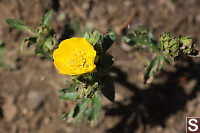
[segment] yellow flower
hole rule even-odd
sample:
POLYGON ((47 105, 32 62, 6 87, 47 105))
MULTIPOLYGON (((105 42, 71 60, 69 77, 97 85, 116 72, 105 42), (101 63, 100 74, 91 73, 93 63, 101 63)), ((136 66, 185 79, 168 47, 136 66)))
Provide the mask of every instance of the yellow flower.
POLYGON ((53 54, 54 63, 55 67, 60 71, 58 72, 62 74, 73 75, 80 75, 91 72, 95 69, 96 65, 95 66, 94 61, 96 56, 96 52, 91 44, 88 43, 85 37, 81 38, 76 38, 74 37, 70 39, 67 39, 61 42, 58 49, 55 50, 53 54))

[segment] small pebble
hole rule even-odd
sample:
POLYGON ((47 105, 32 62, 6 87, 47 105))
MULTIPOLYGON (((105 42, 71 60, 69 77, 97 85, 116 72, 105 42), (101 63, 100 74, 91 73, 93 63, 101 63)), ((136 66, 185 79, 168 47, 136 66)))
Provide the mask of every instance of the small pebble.
POLYGON ((30 91, 28 94, 27 99, 28 107, 29 109, 34 110, 38 109, 42 104, 43 103, 43 99, 40 94, 36 91, 30 91))

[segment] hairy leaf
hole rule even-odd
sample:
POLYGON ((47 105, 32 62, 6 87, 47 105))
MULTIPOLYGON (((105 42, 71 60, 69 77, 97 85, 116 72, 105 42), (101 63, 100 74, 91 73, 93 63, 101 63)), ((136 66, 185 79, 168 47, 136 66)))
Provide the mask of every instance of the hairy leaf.
POLYGON ((165 57, 162 55, 158 55, 160 56, 157 56, 152 60, 147 68, 146 67, 144 78, 144 83, 148 82, 147 81, 150 77, 154 78, 154 76, 155 72, 160 70, 163 66, 165 62, 165 57))
POLYGON ((154 38, 153 34, 151 30, 146 30, 144 27, 140 26, 139 25, 139 29, 134 31, 132 32, 134 33, 129 34, 121 39, 123 40, 123 41, 128 44, 132 46, 136 46, 146 51, 152 51, 150 50, 158 51, 159 49, 157 43, 154 39, 154 38))
POLYGON ((76 91, 77 85, 79 84, 74 83, 73 84, 69 84, 71 85, 67 88, 57 90, 57 92, 61 94, 59 97, 60 99, 69 100, 73 100, 77 99, 77 98, 79 95, 78 91, 76 91))
POLYGON ((74 118, 73 122, 77 122, 81 120, 82 119, 86 109, 89 103, 90 99, 88 98, 84 100, 83 103, 82 102, 79 106, 79 111, 75 117, 74 118))
POLYGON ((109 48, 110 48, 114 41, 116 37, 116 34, 112 29, 108 29, 107 33, 103 38, 102 46, 105 53, 109 48))
POLYGON ((93 115, 94 125, 97 125, 99 120, 100 111, 101 107, 101 98, 99 94, 97 93, 99 92, 96 92, 92 100, 93 111, 93 115))
POLYGON ((78 92, 67 92, 59 96, 60 99, 67 100, 73 100, 78 99, 76 98, 80 95, 79 94, 78 92))
POLYGON ((35 50, 35 55, 38 55, 36 54, 40 55, 44 55, 45 54, 43 50, 42 45, 38 44, 37 43, 35 50))
POLYGON ((19 21, 18 19, 14 18, 12 19, 6 19, 7 24, 11 26, 12 28, 22 31, 29 32, 27 33, 32 32, 34 33, 33 29, 29 26, 19 21))
POLYGON ((89 121, 93 120, 94 121, 94 125, 97 125, 99 120, 100 111, 101 107, 101 98, 99 94, 97 93, 99 92, 95 92, 94 97, 90 100, 92 100, 92 107, 85 111, 85 113, 87 116, 87 120, 89 121))
POLYGON ((33 44, 37 42, 37 37, 28 37, 30 38, 25 38, 21 43, 20 50, 22 51, 24 47, 25 42, 28 41, 29 41, 27 45, 27 47, 29 47, 33 44))
POLYGON ((49 27, 50 27, 50 22, 53 11, 54 10, 50 10, 44 14, 41 19, 41 24, 45 25, 49 27))

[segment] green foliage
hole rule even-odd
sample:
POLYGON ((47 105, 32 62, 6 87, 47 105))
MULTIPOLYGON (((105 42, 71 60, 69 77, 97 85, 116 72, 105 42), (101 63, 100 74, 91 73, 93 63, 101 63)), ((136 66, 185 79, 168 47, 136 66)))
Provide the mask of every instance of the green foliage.
POLYGON ((89 121, 94 120, 94 125, 97 125, 99 120, 100 111, 101 107, 101 98, 99 94, 98 93, 97 91, 94 95, 95 96, 91 99, 92 101, 91 109, 90 107, 88 110, 87 109, 85 113, 87 116, 87 120, 89 121))
POLYGON ((76 98, 80 95, 79 94, 78 92, 67 92, 64 94, 59 96, 60 99, 67 100, 73 100, 78 99, 76 98))
POLYGON ((76 90, 76 89, 78 86, 78 84, 74 83, 75 84, 71 84, 68 88, 60 89, 59 88, 58 93, 60 93, 60 94, 59 98, 65 100, 74 100, 78 98, 79 94, 76 90))
MULTIPOLYGON (((76 100, 77 102, 76 106, 71 110, 67 113, 63 115, 63 119, 66 119, 67 122, 78 122, 86 115, 87 122, 91 121, 94 125, 98 124, 101 106, 101 99, 98 93, 101 88, 103 93, 110 101, 114 101, 114 94, 115 96, 114 86, 113 82, 110 77, 107 79, 106 74, 113 64, 112 56, 106 53, 107 51, 112 45, 116 37, 115 33, 112 29, 108 29, 107 34, 103 36, 99 31, 95 30, 88 32, 84 35, 89 43, 93 46, 97 53, 95 61, 96 68, 93 72, 84 74, 79 76, 73 76, 72 78, 74 82, 69 85, 69 87, 62 89, 57 90, 59 94, 59 99, 66 100, 76 100)), ((7 19, 7 23, 12 27, 18 30, 25 31, 31 34, 31 36, 24 39, 21 44, 20 49, 22 51, 26 43, 27 48, 35 44, 35 54, 38 55, 48 57, 52 56, 54 50, 57 46, 57 40, 55 36, 55 31, 50 27, 51 21, 51 17, 54 11, 50 10, 44 14, 41 18, 39 26, 34 30, 29 26, 23 23, 16 19, 7 19)), ((74 21, 69 24, 70 29, 79 34, 82 34, 79 25, 77 21, 74 21)))
POLYGON ((85 113, 85 111, 89 103, 90 99, 88 97, 86 100, 85 98, 81 104, 77 104, 78 106, 78 112, 73 116, 74 118, 74 120, 72 121, 76 122, 80 121, 83 117, 83 116, 85 113))
POLYGON ((33 36, 23 39, 20 47, 21 52, 24 48, 25 43, 27 42, 27 48, 34 44, 36 44, 35 50, 35 54, 37 55, 44 56, 48 57, 52 55, 53 50, 57 47, 57 39, 55 38, 55 34, 54 30, 50 28, 50 24, 52 13, 53 15, 53 10, 49 10, 51 11, 46 12, 41 18, 40 24, 38 28, 34 31, 31 27, 23 23, 16 19, 7 19, 6 22, 13 28, 18 30, 25 31, 29 33, 33 36))
POLYGON ((144 27, 140 26, 139 25, 138 30, 134 30, 133 32, 122 38, 123 41, 128 44, 132 46, 138 47, 139 48, 147 52, 154 52, 158 54, 150 63, 147 67, 145 71, 144 78, 144 83, 146 83, 149 78, 154 78, 154 76, 155 72, 161 69, 165 61, 165 59, 161 52, 160 54, 160 49, 159 45, 155 39, 154 40, 154 36, 152 30, 145 29, 144 27))
POLYGON ((105 52, 110 48, 114 41, 116 37, 116 36, 115 32, 111 29, 108 29, 107 33, 103 38, 102 45, 104 53, 105 52))
POLYGON ((74 108, 74 109, 63 115, 63 118, 65 118, 67 122, 76 122, 80 121, 85 113, 87 121, 92 123, 96 126, 98 124, 101 106, 101 99, 99 94, 98 93, 100 89, 103 94, 103 95, 113 102, 114 100, 115 94, 114 85, 112 80, 110 76, 109 79, 106 75, 107 71, 110 69, 113 64, 112 56, 106 53, 106 52, 110 47, 113 43, 115 39, 115 32, 110 29, 109 29, 107 34, 104 36, 99 32, 96 30, 89 32, 85 33, 85 35, 84 35, 89 43, 93 45, 97 53, 97 57, 95 61, 96 66, 96 70, 95 71, 91 73, 87 73, 83 75, 77 76, 73 76, 73 81, 75 82, 71 84, 69 88, 65 88, 58 91, 61 95, 58 97, 65 100, 78 100, 78 102, 74 108))
POLYGON ((89 104, 90 100, 89 98, 85 99, 84 99, 80 102, 76 104, 75 108, 62 116, 63 119, 66 119, 66 122, 74 122, 74 123, 79 121, 83 118, 83 114, 84 115, 87 108, 89 104))
POLYGON ((90 32, 86 32, 84 36, 85 38, 86 36, 87 41, 94 46, 95 49, 98 53, 98 55, 104 53, 108 52, 107 51, 112 45, 113 44, 116 37, 116 36, 115 32, 111 29, 108 29, 107 34, 103 36, 101 33, 96 30, 90 32))
POLYGON ((8 24, 13 28, 18 30, 23 31, 30 33, 30 32, 34 33, 34 30, 29 26, 21 22, 17 19, 15 18, 11 18, 13 19, 6 19, 7 24, 8 24))
POLYGON ((146 69, 144 77, 144 83, 146 83, 149 78, 153 78, 156 71, 159 71, 164 65, 166 61, 167 61, 172 64, 173 63, 179 59, 184 55, 187 55, 191 57, 197 57, 199 53, 198 51, 193 49, 195 45, 194 43, 194 39, 191 37, 185 37, 181 35, 174 37, 172 36, 170 32, 164 32, 162 35, 161 33, 158 44, 156 40, 154 40, 154 36, 152 32, 152 30, 148 30, 140 26, 139 25, 139 29, 134 31, 121 39, 128 44, 132 46, 135 46, 147 52, 153 52, 157 54, 157 55, 149 64, 146 69))
MULTIPOLYGON (((93 31, 87 32, 86 32, 84 36, 90 44, 91 44, 95 47, 97 45, 101 45, 101 48, 102 48, 102 44, 101 43, 103 36, 101 33, 96 30, 93 31)), ((99 49, 99 50, 103 50, 101 49, 99 49)), ((99 52, 101 51, 96 51, 99 52)))
POLYGON ((174 37, 172 36, 170 32, 164 32, 164 33, 160 35, 160 42, 161 48, 161 52, 163 52, 165 56, 170 63, 174 63, 173 62, 178 60, 183 54, 187 55, 191 54, 195 45, 194 43, 194 39, 191 37, 185 37, 181 35, 174 37))
POLYGON ((125 36, 121 39, 126 43, 132 46, 135 46, 141 48, 142 50, 150 52, 151 51, 159 51, 159 48, 156 41, 155 42, 154 37, 152 31, 153 30, 148 30, 141 26, 140 27, 139 25, 138 30, 135 30, 131 33, 126 36, 125 36))
POLYGON ((28 42, 27 47, 29 47, 33 44, 37 42, 37 37, 27 37, 29 38, 25 38, 21 43, 20 50, 23 51, 24 46, 25 42, 28 42))
POLYGON ((86 118, 88 122, 93 121, 94 121, 94 125, 97 125, 99 120, 100 111, 101 107, 101 99, 99 94, 97 93, 99 92, 95 92, 94 96, 92 98, 88 98, 80 100, 75 106, 74 109, 63 115, 62 118, 66 120, 66 122, 74 122, 74 123, 79 121, 82 120, 83 116, 86 115, 86 118))
POLYGON ((163 66, 165 62, 165 57, 163 55, 159 55, 157 56, 152 60, 151 61, 147 68, 146 69, 144 75, 144 83, 146 83, 149 78, 154 78, 155 72, 159 71, 163 66))
POLYGON ((40 25, 44 25, 48 27, 50 27, 51 17, 53 13, 53 10, 50 10, 46 12, 42 17, 40 23, 40 25))

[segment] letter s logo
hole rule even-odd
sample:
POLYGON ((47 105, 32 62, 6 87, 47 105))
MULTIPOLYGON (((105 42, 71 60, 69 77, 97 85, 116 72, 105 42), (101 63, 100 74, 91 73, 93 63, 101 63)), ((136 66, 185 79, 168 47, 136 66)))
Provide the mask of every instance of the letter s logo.
POLYGON ((198 121, 195 119, 190 119, 188 122, 189 126, 190 125, 189 127, 188 125, 189 132, 190 131, 194 132, 198 130, 198 124, 197 126, 198 121), (193 129, 191 128, 190 126, 192 126, 195 128, 193 129), (194 123, 191 122, 194 121, 194 123), (196 124, 195 125, 195 123, 196 123, 196 124))

